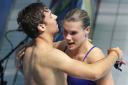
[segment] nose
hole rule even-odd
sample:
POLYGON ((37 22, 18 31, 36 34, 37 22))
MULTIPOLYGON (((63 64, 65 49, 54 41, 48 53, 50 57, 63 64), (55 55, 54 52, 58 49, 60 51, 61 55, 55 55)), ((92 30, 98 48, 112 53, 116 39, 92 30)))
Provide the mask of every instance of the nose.
POLYGON ((57 19, 57 15, 54 15, 55 19, 57 19))
POLYGON ((71 40, 72 38, 70 34, 68 34, 64 37, 68 40, 71 40))

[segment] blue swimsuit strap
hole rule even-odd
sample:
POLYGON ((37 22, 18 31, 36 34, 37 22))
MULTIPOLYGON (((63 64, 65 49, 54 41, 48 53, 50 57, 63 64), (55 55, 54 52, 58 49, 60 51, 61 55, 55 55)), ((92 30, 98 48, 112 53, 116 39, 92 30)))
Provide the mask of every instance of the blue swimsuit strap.
POLYGON ((85 59, 91 51, 92 49, 96 47, 97 46, 93 46, 93 48, 92 46, 86 54, 83 60, 84 62, 85 59))

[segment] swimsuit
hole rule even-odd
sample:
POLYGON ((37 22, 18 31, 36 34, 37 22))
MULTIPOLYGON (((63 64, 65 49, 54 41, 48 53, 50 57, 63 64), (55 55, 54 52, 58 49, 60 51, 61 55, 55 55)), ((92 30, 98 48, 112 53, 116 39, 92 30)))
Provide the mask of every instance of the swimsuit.
MULTIPOLYGON (((67 79, 68 85, 96 85, 95 81, 88 80, 76 78, 77 77, 69 76, 68 74, 67 79)), ((91 51, 92 49, 96 47, 97 46, 93 46, 86 54, 83 60, 84 62, 85 59, 91 51)))

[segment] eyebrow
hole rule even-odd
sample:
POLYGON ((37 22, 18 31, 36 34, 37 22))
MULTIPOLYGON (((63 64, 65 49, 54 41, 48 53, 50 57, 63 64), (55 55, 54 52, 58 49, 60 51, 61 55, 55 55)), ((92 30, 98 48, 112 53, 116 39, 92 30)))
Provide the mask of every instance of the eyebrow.
POLYGON ((43 11, 49 13, 51 15, 52 14, 51 10, 47 9, 48 10, 43 11))

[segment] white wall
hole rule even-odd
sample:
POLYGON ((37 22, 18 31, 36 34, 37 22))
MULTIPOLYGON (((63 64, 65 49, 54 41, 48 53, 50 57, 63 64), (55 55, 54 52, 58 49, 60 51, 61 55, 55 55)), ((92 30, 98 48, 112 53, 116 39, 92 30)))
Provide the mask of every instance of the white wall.
MULTIPOLYGON (((98 14, 96 25, 93 36, 94 43, 99 47, 106 53, 107 49, 110 47, 114 47, 119 46, 123 51, 124 55, 124 59, 128 61, 128 9, 127 11, 128 7, 128 0, 101 0, 101 3, 99 11, 99 16, 98 14)), ((128 85, 128 62, 126 66, 122 66, 123 71, 121 72, 117 70, 116 71, 113 67, 112 71, 113 69, 112 73, 114 78, 115 84, 116 85, 128 85)))

